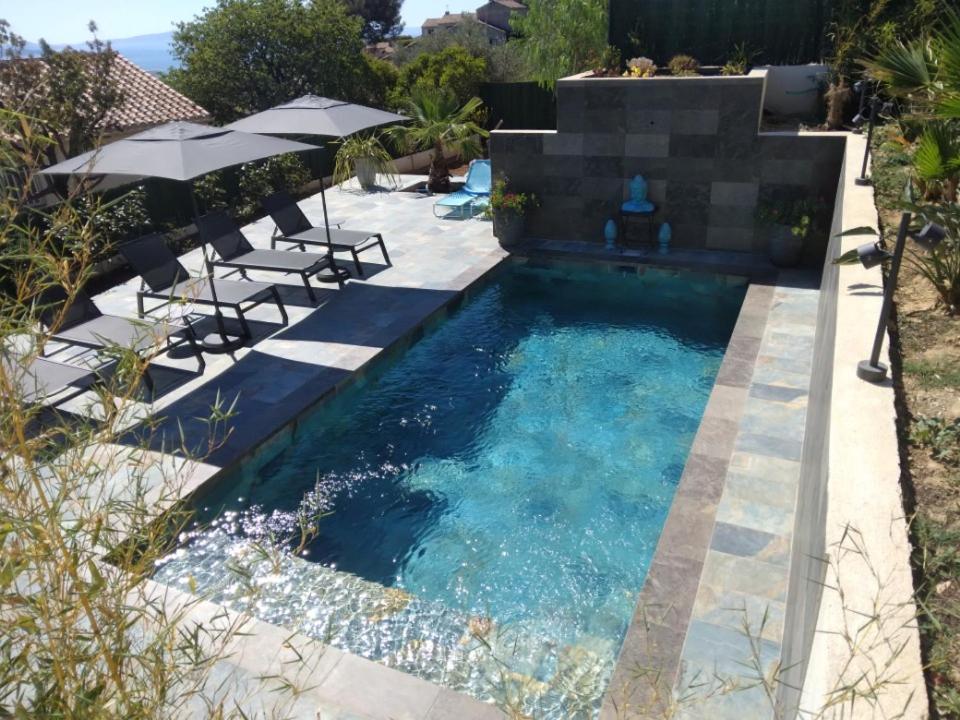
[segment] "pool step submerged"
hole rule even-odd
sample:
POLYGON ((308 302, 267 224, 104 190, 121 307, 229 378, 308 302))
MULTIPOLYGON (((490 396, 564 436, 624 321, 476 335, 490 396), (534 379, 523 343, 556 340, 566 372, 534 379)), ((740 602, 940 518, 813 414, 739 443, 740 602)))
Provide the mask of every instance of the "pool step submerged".
POLYGON ((155 580, 190 589, 207 599, 314 638, 338 648, 459 691, 523 710, 539 718, 591 717, 597 710, 596 700, 608 682, 617 650, 608 639, 588 638, 578 644, 558 647, 518 627, 502 626, 484 615, 473 615, 420 599, 402 589, 388 587, 299 558, 281 549, 212 531, 171 555, 155 574, 155 580))

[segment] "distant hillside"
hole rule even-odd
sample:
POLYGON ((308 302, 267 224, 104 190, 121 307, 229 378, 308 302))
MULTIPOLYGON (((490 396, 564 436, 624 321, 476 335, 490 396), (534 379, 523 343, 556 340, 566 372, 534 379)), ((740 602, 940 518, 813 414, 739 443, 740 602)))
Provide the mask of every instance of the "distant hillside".
MULTIPOLYGON (((179 65, 171 52, 170 45, 173 33, 171 32, 157 33, 110 40, 112 47, 135 64, 151 72, 162 72, 179 65)), ((39 46, 33 43, 28 43, 26 50, 34 54, 39 53, 39 46)), ((86 46, 82 41, 77 43, 69 43, 73 48, 82 49, 86 46)), ((53 44, 53 49, 61 49, 68 44, 53 44)))

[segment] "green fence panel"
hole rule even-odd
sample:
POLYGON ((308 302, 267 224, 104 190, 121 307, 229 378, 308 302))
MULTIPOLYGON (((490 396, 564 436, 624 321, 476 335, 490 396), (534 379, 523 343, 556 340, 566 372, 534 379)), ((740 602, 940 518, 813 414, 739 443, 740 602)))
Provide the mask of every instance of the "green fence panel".
POLYGON ((737 44, 745 44, 755 63, 784 64, 815 62, 822 60, 833 0, 610 0, 609 21, 609 43, 618 47, 625 59, 640 55, 648 56, 663 67, 674 54, 683 53, 694 56, 703 64, 724 64, 737 44))
POLYGON ((481 85, 479 94, 485 105, 487 112, 487 124, 490 129, 497 127, 501 129, 556 129, 556 97, 553 91, 540 87, 536 82, 521 82, 519 83, 488 83, 481 85))

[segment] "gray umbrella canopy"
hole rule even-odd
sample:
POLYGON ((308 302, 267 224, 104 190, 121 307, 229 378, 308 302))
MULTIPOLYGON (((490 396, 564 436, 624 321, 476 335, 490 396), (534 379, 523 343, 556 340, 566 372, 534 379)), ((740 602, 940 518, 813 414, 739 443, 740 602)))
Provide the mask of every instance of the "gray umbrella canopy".
POLYGON ((313 146, 284 139, 179 121, 165 124, 116 141, 44 169, 41 174, 68 175, 104 175, 163 178, 180 181, 188 181, 221 169, 286 153, 314 150, 313 146))
POLYGON ((404 116, 360 105, 313 95, 306 95, 289 102, 236 121, 225 127, 245 132, 281 135, 317 135, 335 137, 344 137, 365 129, 391 123, 403 122, 407 120, 404 116))

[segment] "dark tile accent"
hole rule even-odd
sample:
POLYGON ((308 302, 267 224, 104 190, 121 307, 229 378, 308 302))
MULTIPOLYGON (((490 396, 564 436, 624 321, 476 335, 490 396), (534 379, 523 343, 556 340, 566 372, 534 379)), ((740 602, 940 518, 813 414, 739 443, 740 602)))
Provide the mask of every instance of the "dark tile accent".
POLYGON ((734 442, 739 429, 737 422, 724 419, 704 417, 701 424, 691 449, 691 453, 696 453, 724 460, 729 458, 734 446, 734 442))
POLYGON ((717 376, 716 382, 719 383, 736 387, 745 388, 749 386, 753 375, 754 367, 754 362, 746 360, 729 357, 725 357, 717 376))
POLYGON ((728 468, 728 458, 723 458, 692 453, 688 457, 677 492, 678 495, 692 495, 709 503, 715 503, 719 502, 728 468))
POLYGON ((670 156, 674 158, 687 158, 714 159, 718 138, 714 135, 692 135, 672 134, 670 140, 670 156))
POLYGON ((749 392, 751 396, 768 400, 788 403, 807 396, 807 391, 793 388, 763 384, 756 383, 751 385, 749 392))
POLYGON ((711 549, 728 554, 746 557, 755 557, 768 547, 775 541, 776 537, 772 534, 739 526, 733 525, 718 521, 715 526, 714 532, 711 544, 711 549))
POLYGON ((585 177, 607 177, 624 178, 623 165, 623 157, 584 156, 583 172, 585 177))

